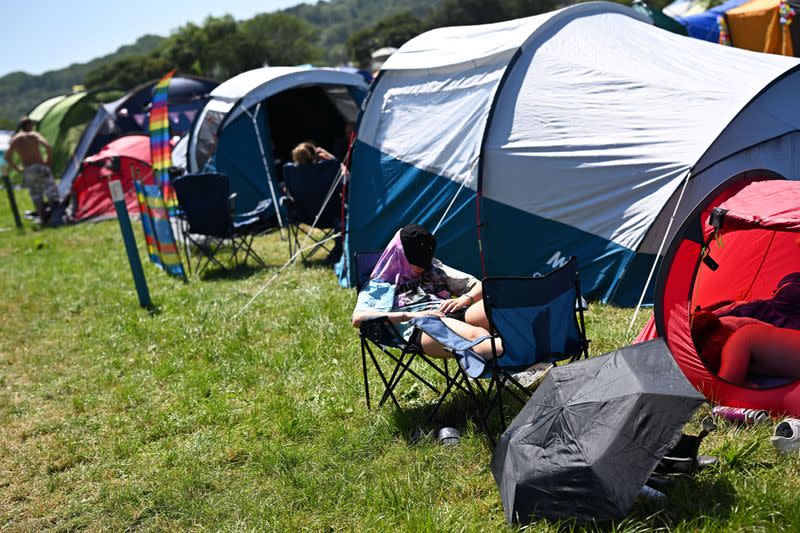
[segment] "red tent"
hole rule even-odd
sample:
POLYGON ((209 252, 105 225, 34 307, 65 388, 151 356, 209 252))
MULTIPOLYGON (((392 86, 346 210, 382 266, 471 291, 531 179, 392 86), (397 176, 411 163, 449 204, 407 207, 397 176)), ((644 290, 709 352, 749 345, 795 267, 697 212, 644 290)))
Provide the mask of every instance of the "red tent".
POLYGON ((104 146, 97 154, 86 158, 82 164, 80 173, 72 183, 72 193, 77 205, 74 217, 77 222, 95 218, 110 218, 116 216, 107 183, 111 179, 119 179, 123 186, 128 212, 139 213, 139 208, 133 181, 137 177, 149 185, 153 183, 150 149, 150 140, 148 136, 138 134, 121 137, 104 146))
POLYGON ((690 313, 699 307, 708 308, 725 301, 746 302, 771 298, 778 282, 787 274, 800 271, 800 182, 784 180, 780 175, 767 171, 750 171, 738 175, 707 196, 686 220, 672 241, 661 266, 656 287, 654 317, 636 341, 661 336, 665 338, 680 367, 694 386, 714 402, 732 406, 766 409, 776 414, 785 413, 800 417, 800 381, 773 380, 762 388, 752 388, 727 382, 712 373, 699 358, 690 334, 690 313))

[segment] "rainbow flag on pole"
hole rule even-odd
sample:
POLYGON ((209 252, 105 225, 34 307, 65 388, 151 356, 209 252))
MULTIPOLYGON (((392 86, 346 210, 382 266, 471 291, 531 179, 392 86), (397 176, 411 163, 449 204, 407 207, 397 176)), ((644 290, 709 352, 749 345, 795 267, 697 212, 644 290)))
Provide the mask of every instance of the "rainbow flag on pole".
POLYGON ((177 199, 169 177, 169 170, 171 163, 170 131, 168 109, 168 89, 175 70, 171 70, 154 87, 152 95, 149 123, 149 128, 151 143, 151 150, 152 166, 156 185, 161 188, 165 204, 170 213, 174 215, 177 207, 177 199))

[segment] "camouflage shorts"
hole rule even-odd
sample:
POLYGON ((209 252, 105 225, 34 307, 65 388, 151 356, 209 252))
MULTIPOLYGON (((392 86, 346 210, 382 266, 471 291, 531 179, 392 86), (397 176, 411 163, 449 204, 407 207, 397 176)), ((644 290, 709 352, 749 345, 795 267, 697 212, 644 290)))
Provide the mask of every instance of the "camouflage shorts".
POLYGON ((60 200, 57 186, 50 170, 48 166, 41 164, 35 164, 27 167, 23 172, 24 184, 28 189, 32 201, 37 208, 41 205, 46 197, 48 201, 52 203, 60 200))

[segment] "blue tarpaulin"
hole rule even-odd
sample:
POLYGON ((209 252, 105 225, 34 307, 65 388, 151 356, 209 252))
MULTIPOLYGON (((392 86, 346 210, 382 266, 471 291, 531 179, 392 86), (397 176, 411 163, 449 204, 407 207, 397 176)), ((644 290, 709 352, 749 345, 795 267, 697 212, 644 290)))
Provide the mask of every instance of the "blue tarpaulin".
POLYGON ((748 0, 731 0, 714 7, 705 12, 692 15, 685 17, 678 17, 677 21, 686 27, 689 36, 699 39, 717 43, 719 42, 719 34, 718 17, 730 10, 746 2, 748 0))

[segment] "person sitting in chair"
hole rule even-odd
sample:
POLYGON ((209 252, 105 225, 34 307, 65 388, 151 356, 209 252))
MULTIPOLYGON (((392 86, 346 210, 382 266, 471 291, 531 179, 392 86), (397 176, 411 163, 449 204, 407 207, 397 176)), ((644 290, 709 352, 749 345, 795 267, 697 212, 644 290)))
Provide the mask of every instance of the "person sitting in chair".
MULTIPOLYGON (((311 165, 324 161, 332 160, 336 162, 336 158, 325 149, 317 146, 309 141, 298 144, 292 151, 292 158, 294 165, 298 166, 311 165)), ((331 264, 337 263, 341 257, 343 248, 342 236, 340 235, 334 239, 334 246, 326 259, 326 263, 331 264)), ((334 229, 341 234, 341 221, 334 229)), ((339 194, 333 201, 341 202, 341 195, 339 194)), ((341 170, 346 176, 347 171, 343 164, 341 170)))
MULTIPOLYGON (((359 327, 363 321, 378 317, 387 317, 407 340, 411 339, 414 329, 410 322, 414 318, 425 316, 440 316, 445 324, 457 334, 466 339, 473 340, 489 334, 489 325, 484 308, 481 282, 469 275, 449 267, 434 257, 436 238, 422 226, 414 224, 401 228, 394 236, 381 256, 370 276, 370 280, 361 291, 352 318, 353 327, 359 327)), ((422 333, 416 341, 423 352, 433 357, 444 358, 454 357, 444 347, 426 334, 422 333)), ((485 359, 492 358, 491 340, 487 339, 472 348, 477 354, 485 359)), ((502 352, 502 345, 499 339, 494 339, 498 354, 502 352)))
MULTIPOLYGON (((292 150, 292 160, 295 165, 308 165, 327 160, 337 160, 335 156, 323 148, 316 146, 312 141, 307 141, 299 144, 292 150)), ((342 171, 347 173, 346 169, 342 164, 342 171)))
POLYGON ((292 151, 292 156, 293 162, 297 165, 313 164, 322 160, 335 160, 336 158, 329 152, 323 148, 317 146, 313 143, 308 141, 298 144, 292 151))

